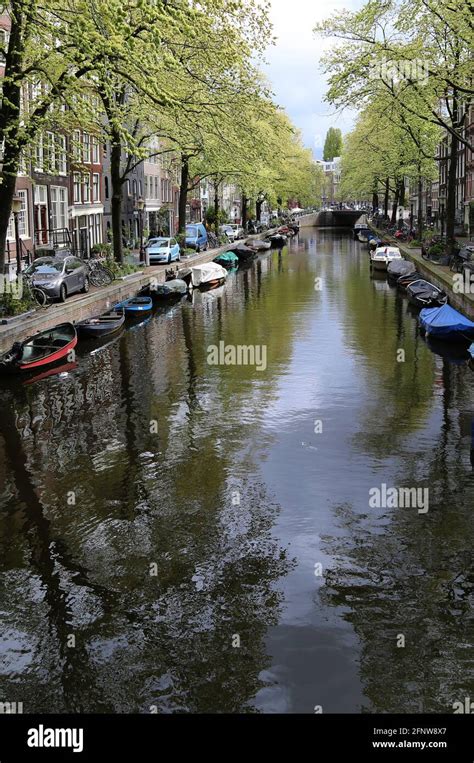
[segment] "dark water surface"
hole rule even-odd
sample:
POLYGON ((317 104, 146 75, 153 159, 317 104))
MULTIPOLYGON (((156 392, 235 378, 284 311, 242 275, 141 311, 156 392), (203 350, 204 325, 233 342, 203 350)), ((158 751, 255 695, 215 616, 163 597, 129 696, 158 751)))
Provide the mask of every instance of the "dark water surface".
POLYGON ((452 712, 452 703, 473 695, 474 471, 471 463, 474 372, 432 353, 420 336, 406 302, 382 280, 370 279, 367 252, 345 232, 307 230, 285 250, 264 255, 250 269, 230 276, 225 287, 157 312, 143 325, 127 329, 113 344, 81 353, 76 370, 29 384, 1 384, 0 466, 3 489, 0 505, 0 701, 23 701, 25 712, 149 712, 152 706, 160 712, 312 712, 319 704, 325 712, 452 712), (429 512, 422 514, 415 508, 370 508, 369 489, 382 485, 429 487, 429 512), (208 365, 207 347, 222 340, 227 344, 267 345, 267 368, 208 365), (322 278, 322 290, 314 290, 314 278, 322 278), (397 350, 405 350, 405 362, 397 362, 397 350))

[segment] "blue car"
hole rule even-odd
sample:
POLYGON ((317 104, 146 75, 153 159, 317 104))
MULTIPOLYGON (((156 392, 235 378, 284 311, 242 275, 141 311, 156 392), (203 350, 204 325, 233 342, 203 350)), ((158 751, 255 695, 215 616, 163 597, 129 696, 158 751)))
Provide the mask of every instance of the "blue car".
POLYGON ((180 261, 180 248, 175 238, 170 238, 158 237, 149 239, 146 246, 146 250, 149 260, 150 265, 162 263, 170 263, 175 260, 180 261))
POLYGON ((186 225, 186 234, 185 243, 187 248, 192 248, 196 250, 196 252, 204 251, 208 249, 208 238, 206 229, 202 223, 195 223, 186 225))

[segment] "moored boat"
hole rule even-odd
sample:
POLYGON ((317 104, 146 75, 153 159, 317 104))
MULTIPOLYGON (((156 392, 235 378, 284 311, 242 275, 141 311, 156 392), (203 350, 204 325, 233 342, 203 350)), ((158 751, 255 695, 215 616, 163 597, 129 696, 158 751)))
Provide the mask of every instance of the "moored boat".
POLYGON ((233 247, 232 251, 238 258, 240 262, 244 262, 253 260, 257 257, 256 251, 243 243, 241 243, 233 247))
POLYGON ((267 250, 271 248, 270 242, 266 242, 262 240, 249 240, 244 243, 255 251, 263 251, 267 250))
POLYGON ((389 280, 393 281, 397 281, 401 276, 405 275, 409 275, 415 272, 416 269, 414 264, 408 260, 402 259, 395 259, 388 263, 387 269, 387 273, 389 280))
POLYGON ((371 252, 370 257, 371 266, 377 270, 382 270, 386 271, 389 263, 393 260, 403 259, 399 249, 397 247, 387 246, 379 247, 373 252, 371 252))
POLYGON ((447 294, 433 284, 423 279, 412 281, 408 286, 406 290, 409 301, 415 306, 420 308, 437 307, 447 303, 447 294))
POLYGON ((114 310, 124 309, 127 316, 139 316, 152 310, 153 304, 151 297, 145 296, 137 296, 119 303, 114 306, 114 310))
POLYGON ((74 325, 70 323, 65 323, 38 333, 21 342, 15 342, 10 350, 0 357, 0 373, 24 373, 51 365, 66 358, 72 360, 68 356, 77 344, 77 334, 74 325))
POLYGON ((239 263, 239 258, 234 252, 230 251, 228 252, 224 252, 216 256, 213 261, 214 262, 220 265, 228 270, 237 267, 239 263))
POLYGON ((272 247, 279 248, 281 248, 286 244, 287 240, 287 236, 284 236, 286 235, 279 233, 277 233, 270 236, 269 235, 269 240, 272 247))
POLYGON ((150 293, 152 297, 161 300, 168 300, 179 299, 188 292, 188 285, 183 278, 173 278, 168 280, 163 283, 150 287, 150 293))
POLYGON ((125 311, 123 310, 113 310, 98 316, 93 317, 79 322, 75 324, 79 338, 93 338, 104 337, 114 333, 122 327, 125 321, 125 311))
POLYGON ((209 262, 191 268, 191 283, 194 288, 207 289, 214 288, 221 285, 227 277, 227 270, 217 263, 213 262, 209 262))
POLYGON ((397 288, 403 291, 406 291, 407 286, 411 283, 417 280, 423 279, 423 275, 416 270, 407 274, 401 275, 396 281, 397 288))
POLYGON ((446 304, 440 307, 426 308, 421 310, 419 318, 420 324, 427 336, 440 340, 461 341, 469 342, 474 340, 474 323, 449 305, 446 304))

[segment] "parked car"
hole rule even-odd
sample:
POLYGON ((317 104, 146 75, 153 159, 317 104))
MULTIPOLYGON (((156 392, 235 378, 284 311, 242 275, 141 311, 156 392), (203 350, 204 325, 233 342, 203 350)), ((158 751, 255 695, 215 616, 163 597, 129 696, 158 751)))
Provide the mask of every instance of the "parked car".
POLYGON ((245 232, 241 225, 237 224, 227 224, 227 227, 231 229, 234 233, 234 240, 241 238, 243 238, 245 234, 245 232))
POLYGON ((35 259, 31 265, 26 269, 25 274, 31 278, 32 285, 41 288, 49 298, 59 298, 62 302, 73 293, 82 291, 86 294, 89 290, 89 274, 88 266, 84 261, 72 256, 61 257, 42 257, 35 259))
POLYGON ((225 235, 230 242, 234 242, 237 238, 236 231, 230 224, 225 224, 221 226, 220 227, 220 234, 225 235))
POLYGON ((150 238, 146 245, 146 251, 151 265, 161 263, 170 263, 175 260, 180 261, 180 248, 178 243, 175 238, 163 237, 157 237, 155 238, 150 238))
POLYGON ((208 238, 206 229, 202 223, 194 223, 186 225, 185 242, 186 248, 192 248, 199 252, 202 250, 207 250, 208 246, 208 238))

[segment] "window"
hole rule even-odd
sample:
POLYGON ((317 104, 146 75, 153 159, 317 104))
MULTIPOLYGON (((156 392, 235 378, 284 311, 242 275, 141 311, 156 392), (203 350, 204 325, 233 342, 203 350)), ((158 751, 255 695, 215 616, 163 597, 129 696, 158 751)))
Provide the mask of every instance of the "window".
POLYGON ((127 196, 130 197, 131 195, 131 190, 130 181, 128 178, 126 182, 126 186, 127 196))
POLYGON ((96 202, 100 200, 100 193, 99 178, 99 174, 93 174, 93 201, 96 202))
POLYGON ((99 150, 99 145, 98 141, 94 137, 92 145, 93 156, 93 160, 92 160, 94 164, 98 164, 100 163, 99 150))
POLYGON ((102 241, 102 217, 100 214, 96 214, 98 215, 95 215, 95 243, 101 243, 102 241))
POLYGON ((104 179, 105 197, 107 200, 109 197, 109 180, 108 176, 105 176, 104 179))
POLYGON ((83 176, 83 180, 82 184, 83 190, 83 202, 86 203, 90 202, 91 198, 90 197, 90 175, 88 174, 83 176))
POLYGON ((84 163, 90 163, 90 137, 88 134, 84 134, 83 137, 82 154, 82 158, 84 163))
POLYGON ((46 186, 42 185, 36 185, 34 191, 34 204, 47 204, 47 190, 46 186))
POLYGON ((136 197, 137 195, 137 182, 135 178, 133 181, 133 196, 136 197))
POLYGON ((51 221, 53 229, 63 229, 67 228, 67 215, 68 209, 67 190, 65 187, 55 186, 51 186, 51 221))
MULTIPOLYGON (((15 195, 21 198, 22 203, 20 212, 18 214, 18 222, 19 236, 23 238, 28 238, 29 233, 28 216, 28 205, 27 190, 20 190, 15 192, 15 195)), ((7 239, 14 241, 15 237, 14 217, 11 213, 7 233, 7 239)))
POLYGON ((9 38, 9 34, 7 30, 3 29, 0 29, 0 64, 5 63, 5 55, 7 51, 7 47, 9 38))
POLYGON ((75 130, 73 133, 73 139, 72 152, 73 162, 80 163, 82 159, 82 154, 81 135, 79 130, 75 130))
POLYGON ((43 136, 39 135, 36 140, 35 144, 34 155, 34 167, 36 171, 43 172, 43 136))
POLYGON ((159 179, 157 175, 155 178, 155 198, 158 199, 160 198, 159 189, 159 179))
POLYGON ((54 167, 54 149, 55 137, 53 132, 47 132, 43 139, 43 171, 51 173, 54 167))
POLYGON ((62 175, 67 175, 66 145, 66 137, 63 135, 56 135, 54 145, 54 169, 57 174, 62 175))
POLYGON ((140 179, 138 182, 138 193, 139 197, 143 197, 143 189, 142 182, 140 179))
POLYGON ((75 172, 73 178, 74 203, 81 203, 81 176, 79 172, 75 172))

